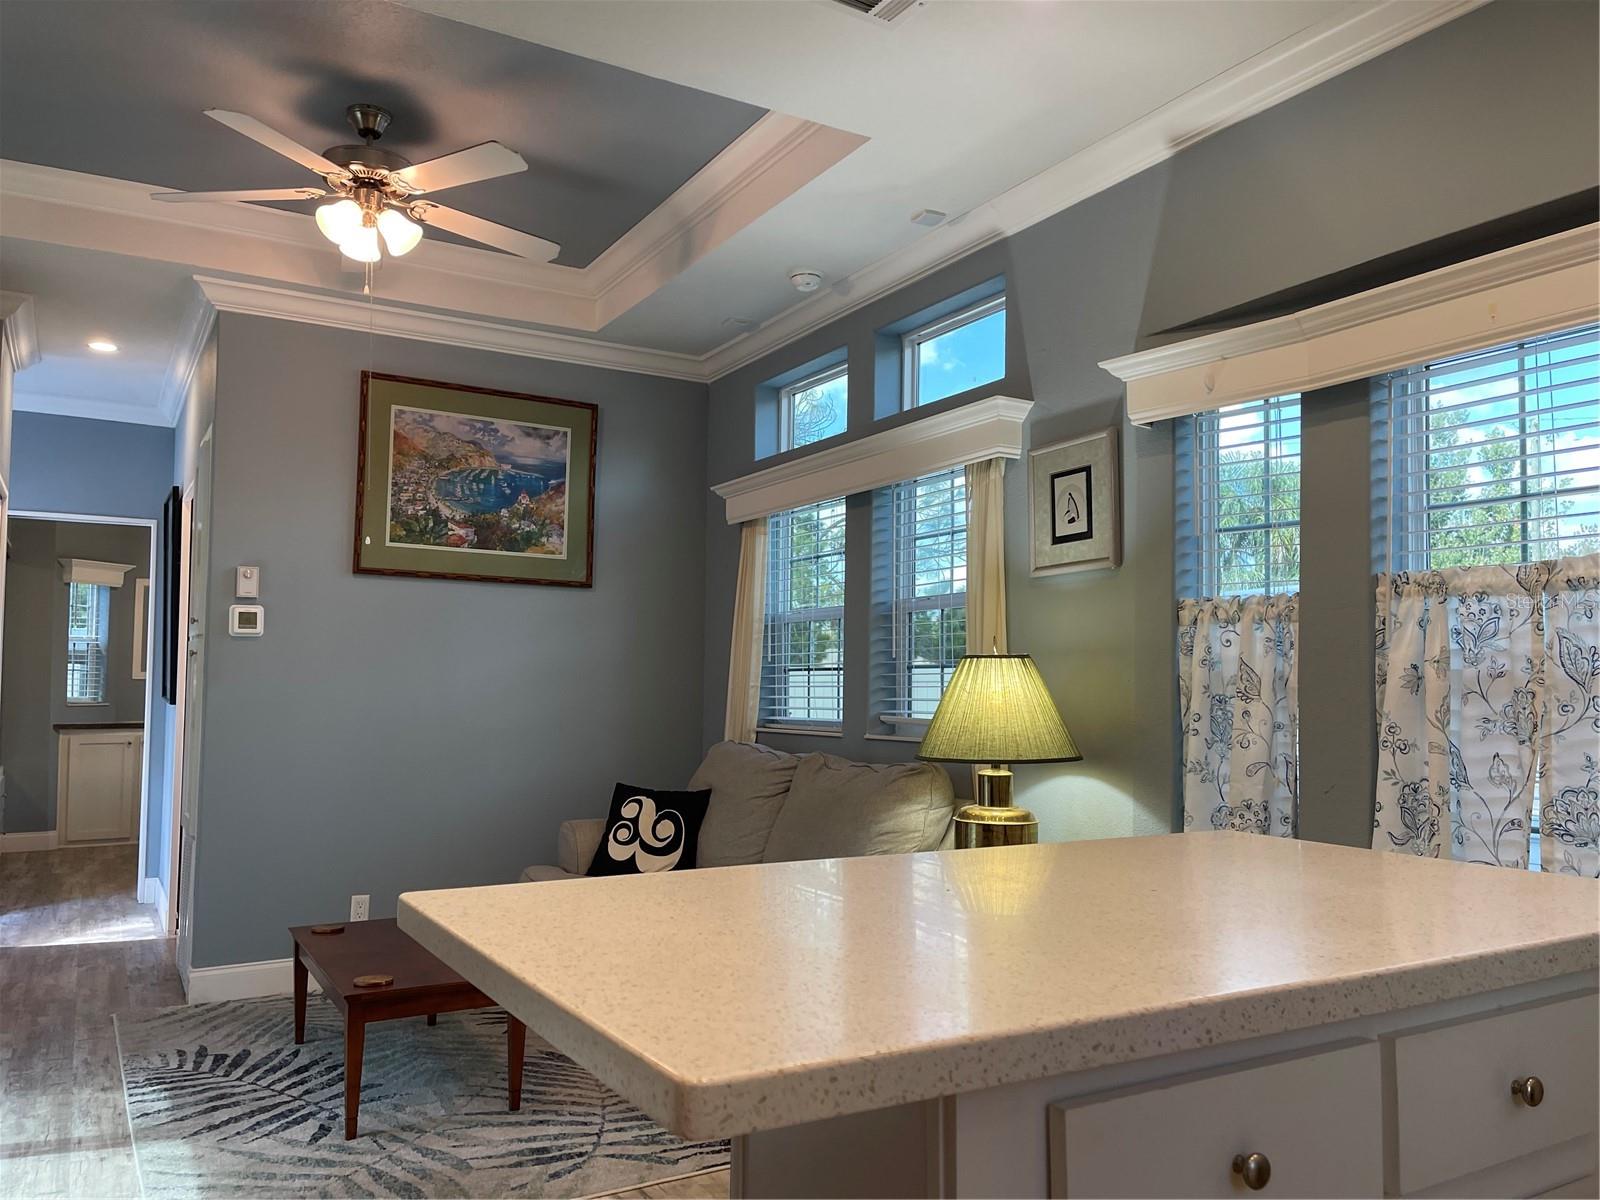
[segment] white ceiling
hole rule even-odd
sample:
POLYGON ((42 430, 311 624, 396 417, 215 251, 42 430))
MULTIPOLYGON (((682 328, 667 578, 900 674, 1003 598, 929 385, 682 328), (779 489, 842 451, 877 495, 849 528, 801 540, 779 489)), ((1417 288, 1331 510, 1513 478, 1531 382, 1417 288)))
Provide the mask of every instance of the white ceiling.
MULTIPOLYGON (((403 309, 443 309, 492 323, 499 342, 531 329, 558 331, 563 353, 578 362, 592 345, 598 362, 710 379, 957 254, 1039 219, 1222 127, 1467 11, 1479 0, 934 0, 887 27, 830 0, 730 3, 719 0, 544 0, 399 0, 405 7, 772 110, 766 142, 745 151, 748 164, 810 121, 819 130, 816 154, 793 150, 785 178, 736 175, 731 166, 711 208, 666 204, 622 240, 653 251, 653 259, 604 254, 587 272, 526 264, 482 251, 428 243, 380 275, 380 293, 403 309), (796 266, 821 270, 828 286, 805 299, 786 280, 796 266), (911 225, 911 214, 928 207, 953 218, 934 231, 911 225), (754 320, 756 332, 736 335, 729 318, 754 320), (717 228, 692 224, 713 211, 717 228)), ((146 372, 167 357, 151 344, 121 373, 70 354, 100 300, 83 256, 102 249, 152 261, 151 284, 170 297, 187 272, 276 281, 325 294, 351 289, 308 217, 209 204, 168 208, 153 225, 140 189, 81 176, 65 183, 12 168, 0 180, 11 234, 0 246, 0 285, 35 293, 46 362, 18 377, 24 397, 84 388, 91 404, 155 403, 146 372)), ((130 346, 180 329, 182 303, 163 316, 128 283, 130 346)), ((409 87, 427 93, 423 70, 408 75, 409 87)))
POLYGON ((162 389, 169 362, 196 293, 191 270, 184 265, 0 237, 0 277, 7 291, 32 294, 40 360, 16 376, 14 398, 17 409, 143 423, 168 423, 171 416, 162 410, 162 389), (103 355, 87 350, 88 339, 108 339, 120 347, 117 354, 103 355))

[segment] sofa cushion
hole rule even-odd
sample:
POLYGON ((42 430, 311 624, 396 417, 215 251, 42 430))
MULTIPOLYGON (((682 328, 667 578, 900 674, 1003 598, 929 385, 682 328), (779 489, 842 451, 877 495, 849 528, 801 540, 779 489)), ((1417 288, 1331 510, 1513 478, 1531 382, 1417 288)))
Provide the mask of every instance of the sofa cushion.
POLYGON ((711 801, 700 833, 698 864, 705 867, 761 863, 771 832, 788 794, 800 758, 762 745, 725 741, 712 746, 689 782, 690 789, 711 789, 711 801))
POLYGON ((946 771, 931 764, 864 764, 820 753, 804 756, 797 767, 789 793, 766 845, 765 862, 908 852, 938 848, 954 811, 953 789, 946 771))

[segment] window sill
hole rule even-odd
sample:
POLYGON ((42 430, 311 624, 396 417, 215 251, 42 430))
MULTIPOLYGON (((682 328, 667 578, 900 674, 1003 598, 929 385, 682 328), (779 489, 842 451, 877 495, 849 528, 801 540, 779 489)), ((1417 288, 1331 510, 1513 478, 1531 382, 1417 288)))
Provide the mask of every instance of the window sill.
POLYGON ((804 726, 794 726, 774 727, 758 726, 756 732, 761 733, 782 735, 837 738, 843 738, 843 730, 804 726))
POLYGON ((921 736, 913 736, 894 734, 874 734, 870 733, 863 735, 863 740, 916 744, 920 745, 923 739, 921 736))
POLYGON ((72 708, 99 708, 110 707, 110 701, 69 700, 65 701, 66 706, 72 708))

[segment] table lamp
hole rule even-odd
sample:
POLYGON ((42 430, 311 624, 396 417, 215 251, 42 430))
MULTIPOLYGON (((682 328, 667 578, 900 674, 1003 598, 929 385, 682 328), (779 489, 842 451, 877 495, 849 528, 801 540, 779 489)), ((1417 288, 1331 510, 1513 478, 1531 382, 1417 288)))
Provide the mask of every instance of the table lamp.
POLYGON ((976 802, 959 808, 954 819, 957 848, 1034 843, 1038 841, 1038 821, 1029 810, 1012 805, 1012 764, 1080 761, 1082 757, 1068 732, 1033 660, 1026 654, 971 654, 961 658, 924 736, 917 756, 924 761, 989 764, 976 772, 976 802))

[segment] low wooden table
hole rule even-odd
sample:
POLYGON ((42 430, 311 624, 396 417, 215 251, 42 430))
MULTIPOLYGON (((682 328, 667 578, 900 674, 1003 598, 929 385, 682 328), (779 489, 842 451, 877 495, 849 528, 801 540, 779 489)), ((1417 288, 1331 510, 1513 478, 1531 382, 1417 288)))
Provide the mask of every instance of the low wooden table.
MULTIPOLYGON (((290 928, 294 944, 294 1019, 296 1044, 303 1044, 309 975, 316 977, 324 992, 345 1016, 345 1140, 356 1138, 365 1031, 368 1023, 424 1015, 432 1027, 438 1014, 496 1006, 496 1002, 451 970, 387 919, 290 928), (357 978, 389 975, 394 982, 381 986, 357 986, 357 978), (339 929, 343 932, 316 933, 316 929, 339 929)), ((508 1110, 520 1110, 526 1029, 523 1023, 507 1013, 508 1110)))

